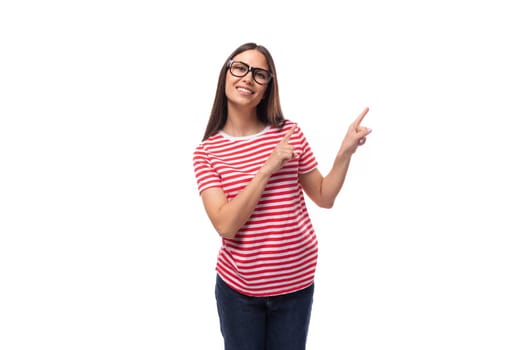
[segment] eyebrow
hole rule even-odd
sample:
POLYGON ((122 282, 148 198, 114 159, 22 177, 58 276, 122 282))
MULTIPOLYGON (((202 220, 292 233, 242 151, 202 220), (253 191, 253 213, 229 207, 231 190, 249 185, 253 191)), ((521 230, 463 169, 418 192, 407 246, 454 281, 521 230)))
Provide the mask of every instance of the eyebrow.
POLYGON ((270 69, 268 68, 264 68, 252 66, 245 62, 244 61, 231 59, 231 62, 239 62, 244 64, 253 69, 259 69, 264 70, 270 72, 270 69))

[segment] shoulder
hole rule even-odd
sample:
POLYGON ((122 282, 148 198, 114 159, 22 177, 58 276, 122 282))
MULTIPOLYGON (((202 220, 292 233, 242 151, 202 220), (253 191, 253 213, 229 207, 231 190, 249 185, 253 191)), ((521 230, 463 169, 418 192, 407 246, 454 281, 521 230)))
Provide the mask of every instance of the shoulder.
POLYGON ((283 124, 280 128, 276 128, 279 132, 284 133, 288 132, 290 129, 295 128, 294 134, 301 130, 300 129, 298 124, 296 121, 288 119, 285 119, 284 123, 283 124))
POLYGON ((289 132, 288 131, 292 128, 294 128, 294 133, 293 131, 292 139, 295 138, 302 140, 306 137, 305 136, 298 122, 294 121, 295 120, 286 119, 281 129, 283 133, 289 132))
MULTIPOLYGON (((292 128, 296 127, 296 123, 291 120, 287 119, 285 120, 284 120, 281 126, 272 126, 265 132, 263 140, 273 139, 277 141, 280 141, 292 128)), ((295 129, 292 137, 293 139, 296 134, 297 136, 297 129, 295 129)))
POLYGON ((293 126, 297 126, 298 123, 296 121, 289 119, 285 119, 284 123, 283 124, 283 128, 287 128, 288 129, 293 126))
POLYGON ((219 134, 215 134, 202 141, 195 147, 194 152, 194 153, 201 152, 205 152, 210 148, 217 147, 215 146, 219 145, 225 141, 223 137, 219 134))

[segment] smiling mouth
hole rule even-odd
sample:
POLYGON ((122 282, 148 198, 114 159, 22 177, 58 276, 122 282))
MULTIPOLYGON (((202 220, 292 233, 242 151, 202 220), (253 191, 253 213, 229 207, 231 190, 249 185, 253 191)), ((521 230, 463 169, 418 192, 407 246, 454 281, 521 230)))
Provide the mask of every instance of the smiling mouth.
POLYGON ((254 92, 246 88, 240 87, 235 88, 240 92, 244 94, 254 94, 254 92))

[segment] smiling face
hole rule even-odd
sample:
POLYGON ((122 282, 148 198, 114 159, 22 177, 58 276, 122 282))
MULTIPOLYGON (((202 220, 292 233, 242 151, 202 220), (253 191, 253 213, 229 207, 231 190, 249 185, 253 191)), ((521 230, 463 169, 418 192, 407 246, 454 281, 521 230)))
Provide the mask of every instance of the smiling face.
MULTIPOLYGON (((226 74, 225 88, 225 92, 228 102, 229 108, 255 109, 264 96, 267 86, 256 83, 253 78, 252 72, 248 72, 244 77, 237 77, 231 74, 229 69, 226 74)), ((247 50, 233 57, 233 61, 241 61, 254 68, 261 68, 269 71, 269 68, 265 56, 260 52, 256 50, 247 50)))

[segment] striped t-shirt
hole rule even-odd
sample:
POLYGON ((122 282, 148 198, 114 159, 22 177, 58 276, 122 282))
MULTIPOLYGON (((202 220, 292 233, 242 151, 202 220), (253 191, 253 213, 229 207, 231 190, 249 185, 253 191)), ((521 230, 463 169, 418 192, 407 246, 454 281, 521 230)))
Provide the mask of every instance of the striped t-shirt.
MULTIPOLYGON (((232 239, 223 238, 217 261, 216 270, 218 274, 232 289, 249 296, 270 296, 294 292, 307 287, 313 282, 317 260, 317 239, 307 211, 302 189, 298 180, 298 175, 310 172, 317 167, 317 162, 301 129, 297 126, 289 141, 294 148, 296 156, 271 176, 260 199, 251 216, 232 239)), ((281 129, 268 126, 258 134, 246 137, 233 137, 220 132, 203 141, 194 151, 193 162, 199 193, 209 188, 220 186, 229 200, 233 199, 252 179, 290 128, 297 124, 287 121, 281 129)))

